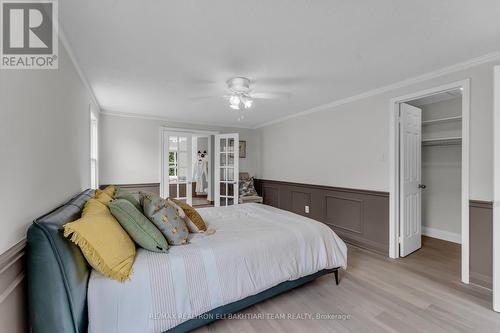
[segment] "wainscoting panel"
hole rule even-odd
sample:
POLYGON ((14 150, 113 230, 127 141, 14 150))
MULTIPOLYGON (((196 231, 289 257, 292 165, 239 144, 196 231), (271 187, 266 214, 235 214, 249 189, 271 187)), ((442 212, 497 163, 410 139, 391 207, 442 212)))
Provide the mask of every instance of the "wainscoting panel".
POLYGON ((260 193, 263 193, 264 204, 269 205, 275 207, 279 207, 279 192, 276 188, 269 186, 262 185, 262 192, 260 193))
POLYGON ((291 199, 290 203, 291 203, 290 211, 294 212, 294 213, 306 216, 308 215, 305 211, 305 207, 308 206, 310 207, 311 203, 311 194, 306 192, 298 191, 293 191, 293 189, 290 193, 291 195, 291 199))
POLYGON ((25 282, 25 271, 24 266, 26 241, 24 240, 11 248, 0 256, 0 331, 4 332, 15 333, 28 332, 29 330, 27 307, 26 287, 25 282))
MULTIPOLYGON (((128 191, 132 193, 138 193, 139 191, 148 192, 159 194, 160 190, 160 184, 158 183, 144 183, 140 184, 125 184, 115 185, 128 190, 128 191)), ((101 185, 100 188, 102 189, 108 186, 109 185, 101 185)))
POLYGON ((470 245, 470 282, 487 288, 492 289, 492 265, 493 259, 492 254, 493 250, 493 206, 492 202, 482 201, 475 201, 471 200, 469 205, 470 225, 469 231, 470 245))
POLYGON ((255 181, 257 192, 263 196, 265 204, 269 205, 315 219, 328 225, 342 238, 347 242, 386 255, 388 254, 389 216, 389 194, 385 192, 372 191, 324 186, 259 179, 255 181), (305 206, 309 206, 309 213, 305 213, 305 206))
POLYGON ((363 200, 334 196, 327 195, 325 198, 326 202, 325 206, 326 210, 325 218, 327 223, 342 229, 359 234, 363 234, 364 224, 363 214, 364 210, 363 200))
MULTIPOLYGON (((125 189, 126 189, 130 192, 135 194, 141 191, 145 192, 149 192, 157 194, 160 194, 160 183, 144 183, 142 184, 127 184, 115 185, 125 189)), ((180 196, 185 196, 186 190, 185 184, 184 186, 180 186, 180 196)), ((177 190, 176 185, 170 185, 170 193, 175 194, 177 190)), ((192 182, 192 190, 193 196, 196 196, 196 182, 192 182)), ((103 189, 109 185, 101 185, 100 188, 103 189)))

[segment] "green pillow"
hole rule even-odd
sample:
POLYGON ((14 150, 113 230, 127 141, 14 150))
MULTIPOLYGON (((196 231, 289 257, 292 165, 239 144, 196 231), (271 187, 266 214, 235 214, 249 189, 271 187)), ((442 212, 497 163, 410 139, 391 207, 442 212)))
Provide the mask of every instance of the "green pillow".
POLYGON ((183 211, 178 209, 171 202, 151 193, 140 193, 140 200, 143 206, 143 210, 146 217, 154 223, 166 238, 170 245, 180 245, 188 243, 189 232, 186 223, 183 218, 185 216, 183 211))
POLYGON ((167 252, 169 246, 165 238, 162 234, 148 218, 146 218, 130 201, 123 199, 117 199, 109 202, 109 209, 113 215, 136 243, 143 248, 155 252, 167 252))
POLYGON ((128 201, 134 205, 141 213, 142 211, 142 207, 139 202, 139 201, 133 194, 128 191, 118 187, 115 192, 114 195, 114 199, 124 199, 128 201))

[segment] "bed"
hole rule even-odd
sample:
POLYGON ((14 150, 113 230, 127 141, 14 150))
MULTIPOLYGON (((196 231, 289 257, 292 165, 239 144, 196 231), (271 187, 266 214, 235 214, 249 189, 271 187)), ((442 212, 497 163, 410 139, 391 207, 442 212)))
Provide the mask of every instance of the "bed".
POLYGON ((139 249, 130 281, 120 283, 106 278, 89 268, 78 248, 62 237, 60 230, 63 224, 77 218, 83 205, 92 195, 92 191, 86 191, 62 206, 36 220, 28 231, 28 280, 30 307, 30 317, 34 332, 120 332, 186 332, 302 284, 325 274, 337 273, 339 268, 346 267, 347 247, 330 228, 323 224, 295 214, 260 204, 250 204, 213 208, 205 208, 198 210, 212 230, 216 232, 212 234, 192 234, 189 245, 171 247, 168 254, 154 253, 139 249))

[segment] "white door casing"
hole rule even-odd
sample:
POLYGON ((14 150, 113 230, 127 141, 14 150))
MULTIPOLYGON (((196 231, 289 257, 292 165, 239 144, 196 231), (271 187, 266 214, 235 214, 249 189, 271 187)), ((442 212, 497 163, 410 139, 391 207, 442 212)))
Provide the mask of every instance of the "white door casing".
MULTIPOLYGON (((470 124, 470 105, 471 83, 469 78, 463 80, 457 81, 391 98, 389 103, 390 111, 389 140, 389 198, 389 257, 394 259, 399 257, 400 214, 400 148, 400 137, 399 133, 400 119, 399 114, 401 103, 453 90, 460 89, 462 92, 462 173, 461 182, 462 186, 461 211, 461 281, 467 285, 469 281, 469 194, 469 169, 470 159, 469 148, 470 144, 469 140, 470 124)), ((500 295, 498 298, 498 309, 500 309, 500 295)))
POLYGON ((227 134, 215 135, 215 152, 214 156, 215 160, 214 181, 214 205, 217 207, 238 204, 239 184, 239 133, 233 133, 231 134, 227 134))
POLYGON ((494 172, 493 217, 493 309, 498 312, 500 312, 500 66, 496 66, 494 69, 494 129, 494 172))
POLYGON ((421 182, 421 109, 401 102, 400 108, 400 194, 401 209, 400 210, 400 256, 403 257, 417 250, 421 247, 421 190, 420 186, 421 182))

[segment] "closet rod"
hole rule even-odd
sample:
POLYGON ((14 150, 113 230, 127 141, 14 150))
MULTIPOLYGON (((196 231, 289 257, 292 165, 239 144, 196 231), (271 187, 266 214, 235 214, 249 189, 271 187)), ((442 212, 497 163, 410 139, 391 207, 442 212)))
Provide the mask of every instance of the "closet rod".
POLYGON ((461 121, 462 120, 462 116, 455 116, 451 117, 443 118, 427 120, 422 121, 422 125, 427 125, 441 123, 457 121, 461 121))
POLYGON ((451 138, 444 138, 426 139, 422 141, 422 145, 425 146, 442 146, 461 145, 463 140, 459 137, 453 137, 451 138))

